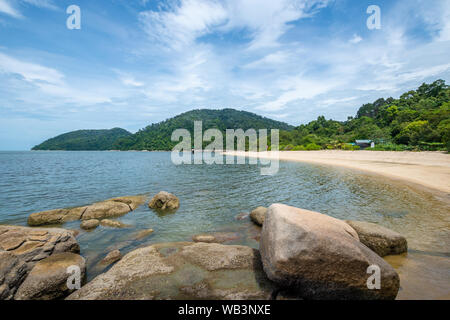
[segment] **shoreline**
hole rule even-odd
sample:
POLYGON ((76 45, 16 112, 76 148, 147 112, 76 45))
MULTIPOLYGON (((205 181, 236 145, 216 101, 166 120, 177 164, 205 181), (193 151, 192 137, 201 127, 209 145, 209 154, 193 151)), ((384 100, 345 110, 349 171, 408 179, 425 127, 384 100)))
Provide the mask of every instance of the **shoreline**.
MULTIPOLYGON (((291 161, 342 167, 360 170, 365 172, 384 176, 392 179, 399 180, 421 186, 447 196, 450 194, 450 155, 439 152, 413 152, 407 151, 403 152, 393 151, 352 151, 330 150, 323 150, 319 151, 278 151, 278 157, 280 161, 291 161)), ((244 156, 254 158, 270 159, 272 160, 277 158, 276 153, 270 152, 249 152, 235 151, 233 152, 225 152, 224 155, 244 156)))

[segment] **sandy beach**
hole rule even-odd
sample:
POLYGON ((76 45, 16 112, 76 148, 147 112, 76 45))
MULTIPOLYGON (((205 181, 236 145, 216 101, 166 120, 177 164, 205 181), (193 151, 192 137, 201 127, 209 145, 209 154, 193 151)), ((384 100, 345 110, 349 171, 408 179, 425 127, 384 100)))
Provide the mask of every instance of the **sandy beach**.
MULTIPOLYGON (((296 161, 351 168, 385 176, 390 178, 399 179, 416 184, 442 192, 450 194, 450 155, 445 153, 437 152, 400 152, 378 151, 354 151, 324 150, 322 151, 282 151, 278 152, 279 159, 286 161, 296 161)), ((241 155, 245 155, 249 157, 258 157, 268 159, 274 159, 277 157, 276 153, 267 152, 263 153, 255 153, 234 152, 227 154, 241 155)))

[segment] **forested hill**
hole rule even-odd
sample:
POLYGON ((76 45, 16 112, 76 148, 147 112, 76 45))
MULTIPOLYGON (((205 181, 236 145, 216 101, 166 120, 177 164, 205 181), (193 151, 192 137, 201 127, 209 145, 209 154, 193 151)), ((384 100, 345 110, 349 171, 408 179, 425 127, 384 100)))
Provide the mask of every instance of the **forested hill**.
POLYGON ((34 150, 171 150, 178 142, 171 142, 172 132, 177 129, 186 129, 193 133, 194 121, 203 120, 203 130, 218 128, 223 132, 227 129, 280 129, 280 150, 289 150, 352 149, 351 143, 358 139, 376 141, 376 150, 450 150, 450 88, 442 79, 429 84, 423 84, 417 89, 405 93, 398 98, 382 98, 362 106, 354 117, 350 117, 345 121, 328 120, 323 116, 309 123, 295 127, 251 113, 232 109, 214 110, 203 109, 189 111, 162 122, 151 125, 133 134, 122 129, 100 130, 81 130, 61 135, 33 148, 34 150))
POLYGON ((224 134, 226 129, 241 129, 245 130, 250 129, 271 129, 290 130, 294 127, 285 123, 273 120, 248 112, 231 109, 216 110, 204 109, 199 110, 194 110, 184 113, 162 122, 151 125, 131 136, 118 140, 113 149, 126 150, 170 150, 179 142, 172 142, 171 137, 174 130, 179 129, 186 129, 193 133, 194 125, 194 121, 202 120, 203 130, 214 128, 221 130, 224 134))
POLYGON ((57 150, 80 151, 103 150, 111 150, 114 144, 118 139, 132 135, 131 133, 121 128, 114 128, 109 130, 80 130, 67 133, 58 136, 50 139, 34 147, 32 150, 57 150))
POLYGON ((430 84, 423 84, 417 89, 405 93, 398 98, 379 99, 374 102, 363 105, 358 111, 356 117, 349 117, 347 121, 326 120, 322 115, 316 120, 304 125, 300 125, 290 132, 281 132, 280 137, 280 144, 282 149, 287 150, 343 149, 351 147, 347 144, 359 139, 367 139, 376 141, 376 150, 450 150, 450 87, 442 80, 438 80, 430 84))

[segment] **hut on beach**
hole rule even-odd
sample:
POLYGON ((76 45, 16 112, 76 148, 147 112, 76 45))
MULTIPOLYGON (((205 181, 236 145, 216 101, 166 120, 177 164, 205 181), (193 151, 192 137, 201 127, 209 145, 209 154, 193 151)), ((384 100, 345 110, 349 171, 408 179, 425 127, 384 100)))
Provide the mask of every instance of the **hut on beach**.
POLYGON ((355 143, 355 145, 359 146, 361 149, 365 149, 371 147, 369 148, 374 148, 375 146, 375 142, 372 140, 356 140, 355 143))

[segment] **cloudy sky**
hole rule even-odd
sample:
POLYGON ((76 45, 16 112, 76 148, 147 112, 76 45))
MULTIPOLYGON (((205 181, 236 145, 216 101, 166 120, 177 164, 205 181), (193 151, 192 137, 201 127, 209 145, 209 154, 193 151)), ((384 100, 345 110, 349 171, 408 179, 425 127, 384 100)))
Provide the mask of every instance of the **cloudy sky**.
POLYGON ((276 0, 69 0, 0 0, 0 150, 26 150, 48 138, 71 130, 121 127, 134 132, 147 125, 195 108, 234 108, 253 112, 296 125, 310 121, 320 115, 343 121, 363 104, 381 97, 397 97, 403 92, 439 78, 450 81, 450 1, 446 0, 276 0), (69 30, 66 25, 68 5, 77 4, 81 10, 81 30, 69 30), (381 7, 381 30, 368 30, 366 23, 369 16, 366 11, 370 4, 381 7))

